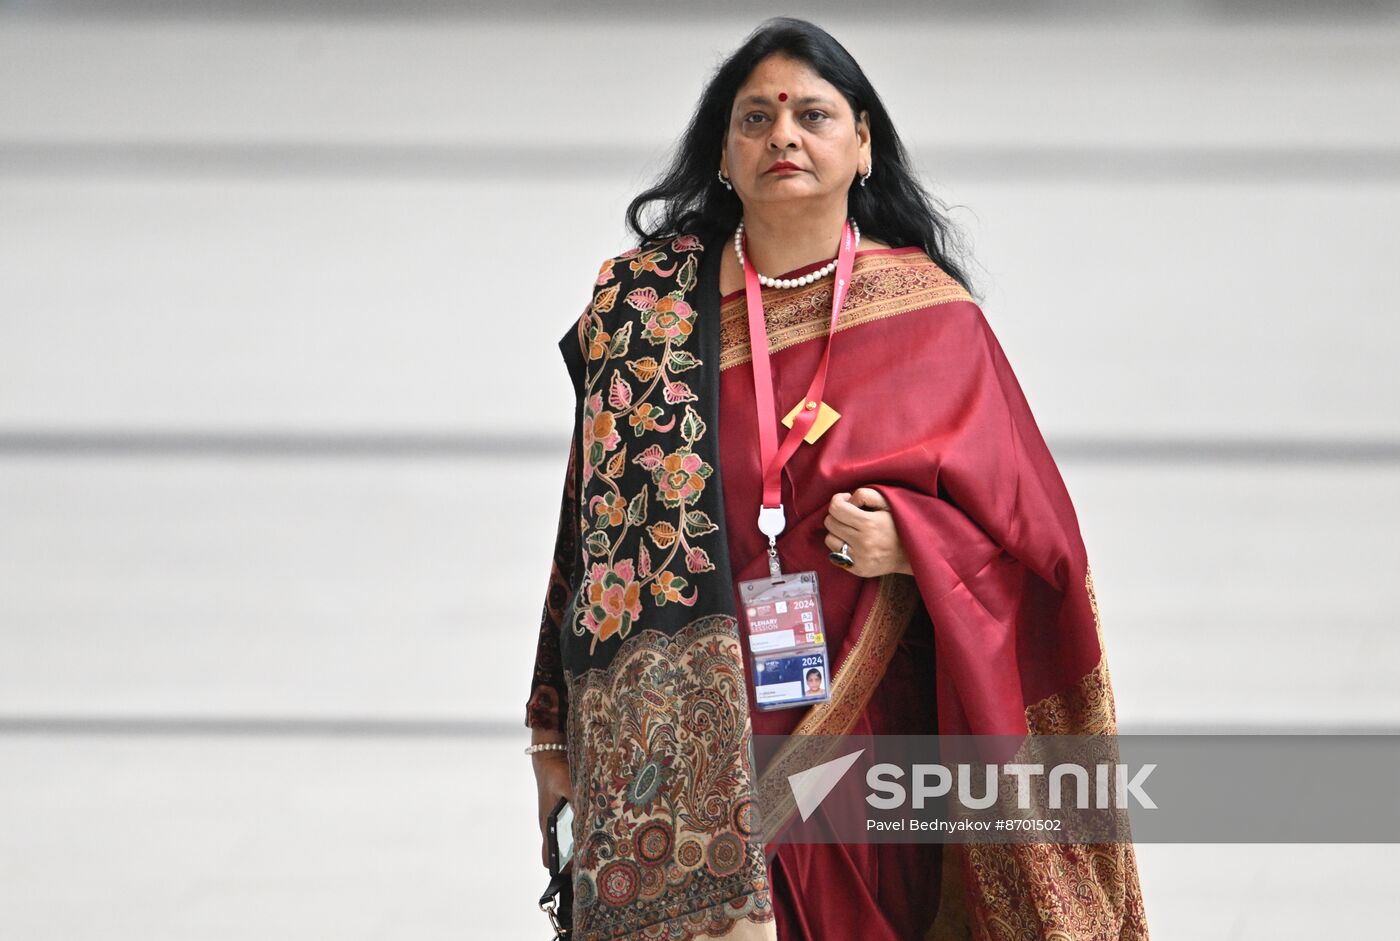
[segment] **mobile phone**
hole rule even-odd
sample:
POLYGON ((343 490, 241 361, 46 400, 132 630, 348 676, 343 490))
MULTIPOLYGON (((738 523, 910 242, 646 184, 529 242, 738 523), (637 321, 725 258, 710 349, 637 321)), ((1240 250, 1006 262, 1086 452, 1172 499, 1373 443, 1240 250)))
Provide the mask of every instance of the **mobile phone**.
POLYGON ((547 819, 546 825, 551 876, 559 875, 571 860, 573 852, 573 825, 574 813, 568 799, 561 797, 547 819))

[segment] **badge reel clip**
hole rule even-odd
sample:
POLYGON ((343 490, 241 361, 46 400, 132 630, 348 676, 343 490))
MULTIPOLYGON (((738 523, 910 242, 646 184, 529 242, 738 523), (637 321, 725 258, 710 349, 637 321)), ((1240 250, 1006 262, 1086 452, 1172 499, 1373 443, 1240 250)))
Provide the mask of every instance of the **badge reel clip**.
POLYGON ((830 700, 830 670, 816 571, 783 574, 775 540, 785 527, 784 507, 780 503, 777 507, 760 506, 759 530, 768 536, 769 576, 739 582, 740 596, 747 624, 757 708, 764 711, 805 706, 830 700))

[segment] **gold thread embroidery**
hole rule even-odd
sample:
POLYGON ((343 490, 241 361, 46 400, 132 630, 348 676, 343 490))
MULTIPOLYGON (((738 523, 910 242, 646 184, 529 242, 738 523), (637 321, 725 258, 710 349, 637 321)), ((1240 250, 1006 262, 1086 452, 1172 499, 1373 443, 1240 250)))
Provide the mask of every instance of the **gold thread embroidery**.
POLYGON ((1099 610, 1093 584, 1091 567, 1086 560, 1085 585, 1094 619, 1096 632, 1098 636, 1101 650, 1105 648, 1104 639, 1100 619, 1099 610))
POLYGON ((1078 735, 1117 734, 1116 708, 1098 608, 1093 586, 1091 571, 1086 564, 1085 583, 1099 641, 1100 658, 1096 666, 1071 689, 1050 695, 1027 707, 1025 711, 1028 730, 1033 735, 1078 735))
MULTIPOLYGON (((972 299, 964 288, 921 251, 903 254, 857 256, 846 307, 838 321, 837 332, 891 316, 952 301, 972 299)), ((765 312, 770 352, 775 352, 828 333, 831 298, 831 283, 822 281, 796 289, 786 289, 771 299, 765 297, 765 312)), ((745 299, 742 294, 721 305, 721 371, 751 360, 745 299)))
MULTIPOLYGON (((1128 842, 1065 844, 966 844, 961 874, 974 923, 981 927, 980 936, 997 941, 1018 941, 1033 938, 1049 941, 1150 941, 1133 844, 1128 842)), ((1084 583, 1100 644, 1100 660, 1072 689, 1042 699, 1025 710, 1030 735, 1116 735, 1116 713, 1099 612, 1090 569, 1086 566, 1084 583)))
POLYGON ((671 636, 646 628, 623 640, 612 663, 570 677, 568 727, 571 779, 578 804, 590 810, 574 818, 575 933, 581 939, 620 938, 664 923, 668 937, 677 941, 728 934, 738 921, 771 922, 774 916, 762 846, 752 838, 752 798, 746 795, 754 772, 748 760, 751 725, 744 701, 744 667, 735 618, 714 613, 696 619, 671 636))
POLYGON ((968 880, 976 910, 973 920, 981 923, 986 937, 999 941, 1019 941, 1030 938, 1060 941, 1148 941, 1149 934, 1132 843, 1095 844, 992 844, 970 843, 961 847, 966 856, 963 875, 968 880))

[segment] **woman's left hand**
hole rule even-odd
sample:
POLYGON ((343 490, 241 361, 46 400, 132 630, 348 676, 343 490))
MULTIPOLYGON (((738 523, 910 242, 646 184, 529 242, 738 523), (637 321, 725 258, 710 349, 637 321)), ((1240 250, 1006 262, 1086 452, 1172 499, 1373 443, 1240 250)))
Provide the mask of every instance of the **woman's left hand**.
POLYGON ((824 542, 831 552, 840 552, 843 542, 848 544, 848 553, 855 563, 850 567, 835 565, 861 577, 874 577, 892 573, 913 574, 912 569, 896 528, 889 504, 878 491, 869 487, 861 487, 850 493, 837 493, 832 498, 824 524, 828 534, 824 542))

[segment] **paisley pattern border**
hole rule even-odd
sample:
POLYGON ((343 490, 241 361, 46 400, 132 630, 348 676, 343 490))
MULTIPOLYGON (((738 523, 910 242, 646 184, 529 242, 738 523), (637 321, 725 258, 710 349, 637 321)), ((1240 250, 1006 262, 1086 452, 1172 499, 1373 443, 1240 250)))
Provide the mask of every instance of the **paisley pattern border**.
POLYGON ((575 930, 577 938, 651 937, 673 939, 725 934, 737 921, 769 922, 774 918, 761 843, 754 838, 746 686, 737 622, 729 615, 708 615, 697 619, 672 636, 646 629, 627 639, 608 668, 591 670, 570 680, 569 740, 573 786, 579 801, 575 825, 575 930))
POLYGON ((1026 708, 1026 719, 1031 735, 1112 735, 1117 733, 1116 710, 1098 607, 1094 593, 1091 570, 1086 564, 1085 587, 1089 597, 1100 645, 1100 659, 1094 669, 1083 676, 1075 687, 1047 697, 1026 708))
POLYGON ((1148 941, 1149 937, 1133 843, 1059 844, 1029 843, 995 844, 968 843, 960 847, 964 854, 963 875, 967 885, 975 886, 979 922, 990 941, 1026 941, 1044 939, 1059 941, 1148 941))
MULTIPOLYGON (((976 916, 990 941, 1026 941, 1045 938, 1054 941, 1148 941, 1149 933, 1133 843, 1128 842, 968 844, 960 847, 962 864, 953 876, 970 892, 976 916)), ((1030 735, 1116 736, 1116 712, 1091 570, 1086 564, 1084 589, 1088 595, 1100 643, 1100 661, 1074 688, 1043 699, 1027 708, 1026 714, 1030 735)), ((1107 743, 1115 755, 1117 743, 1107 743)))

